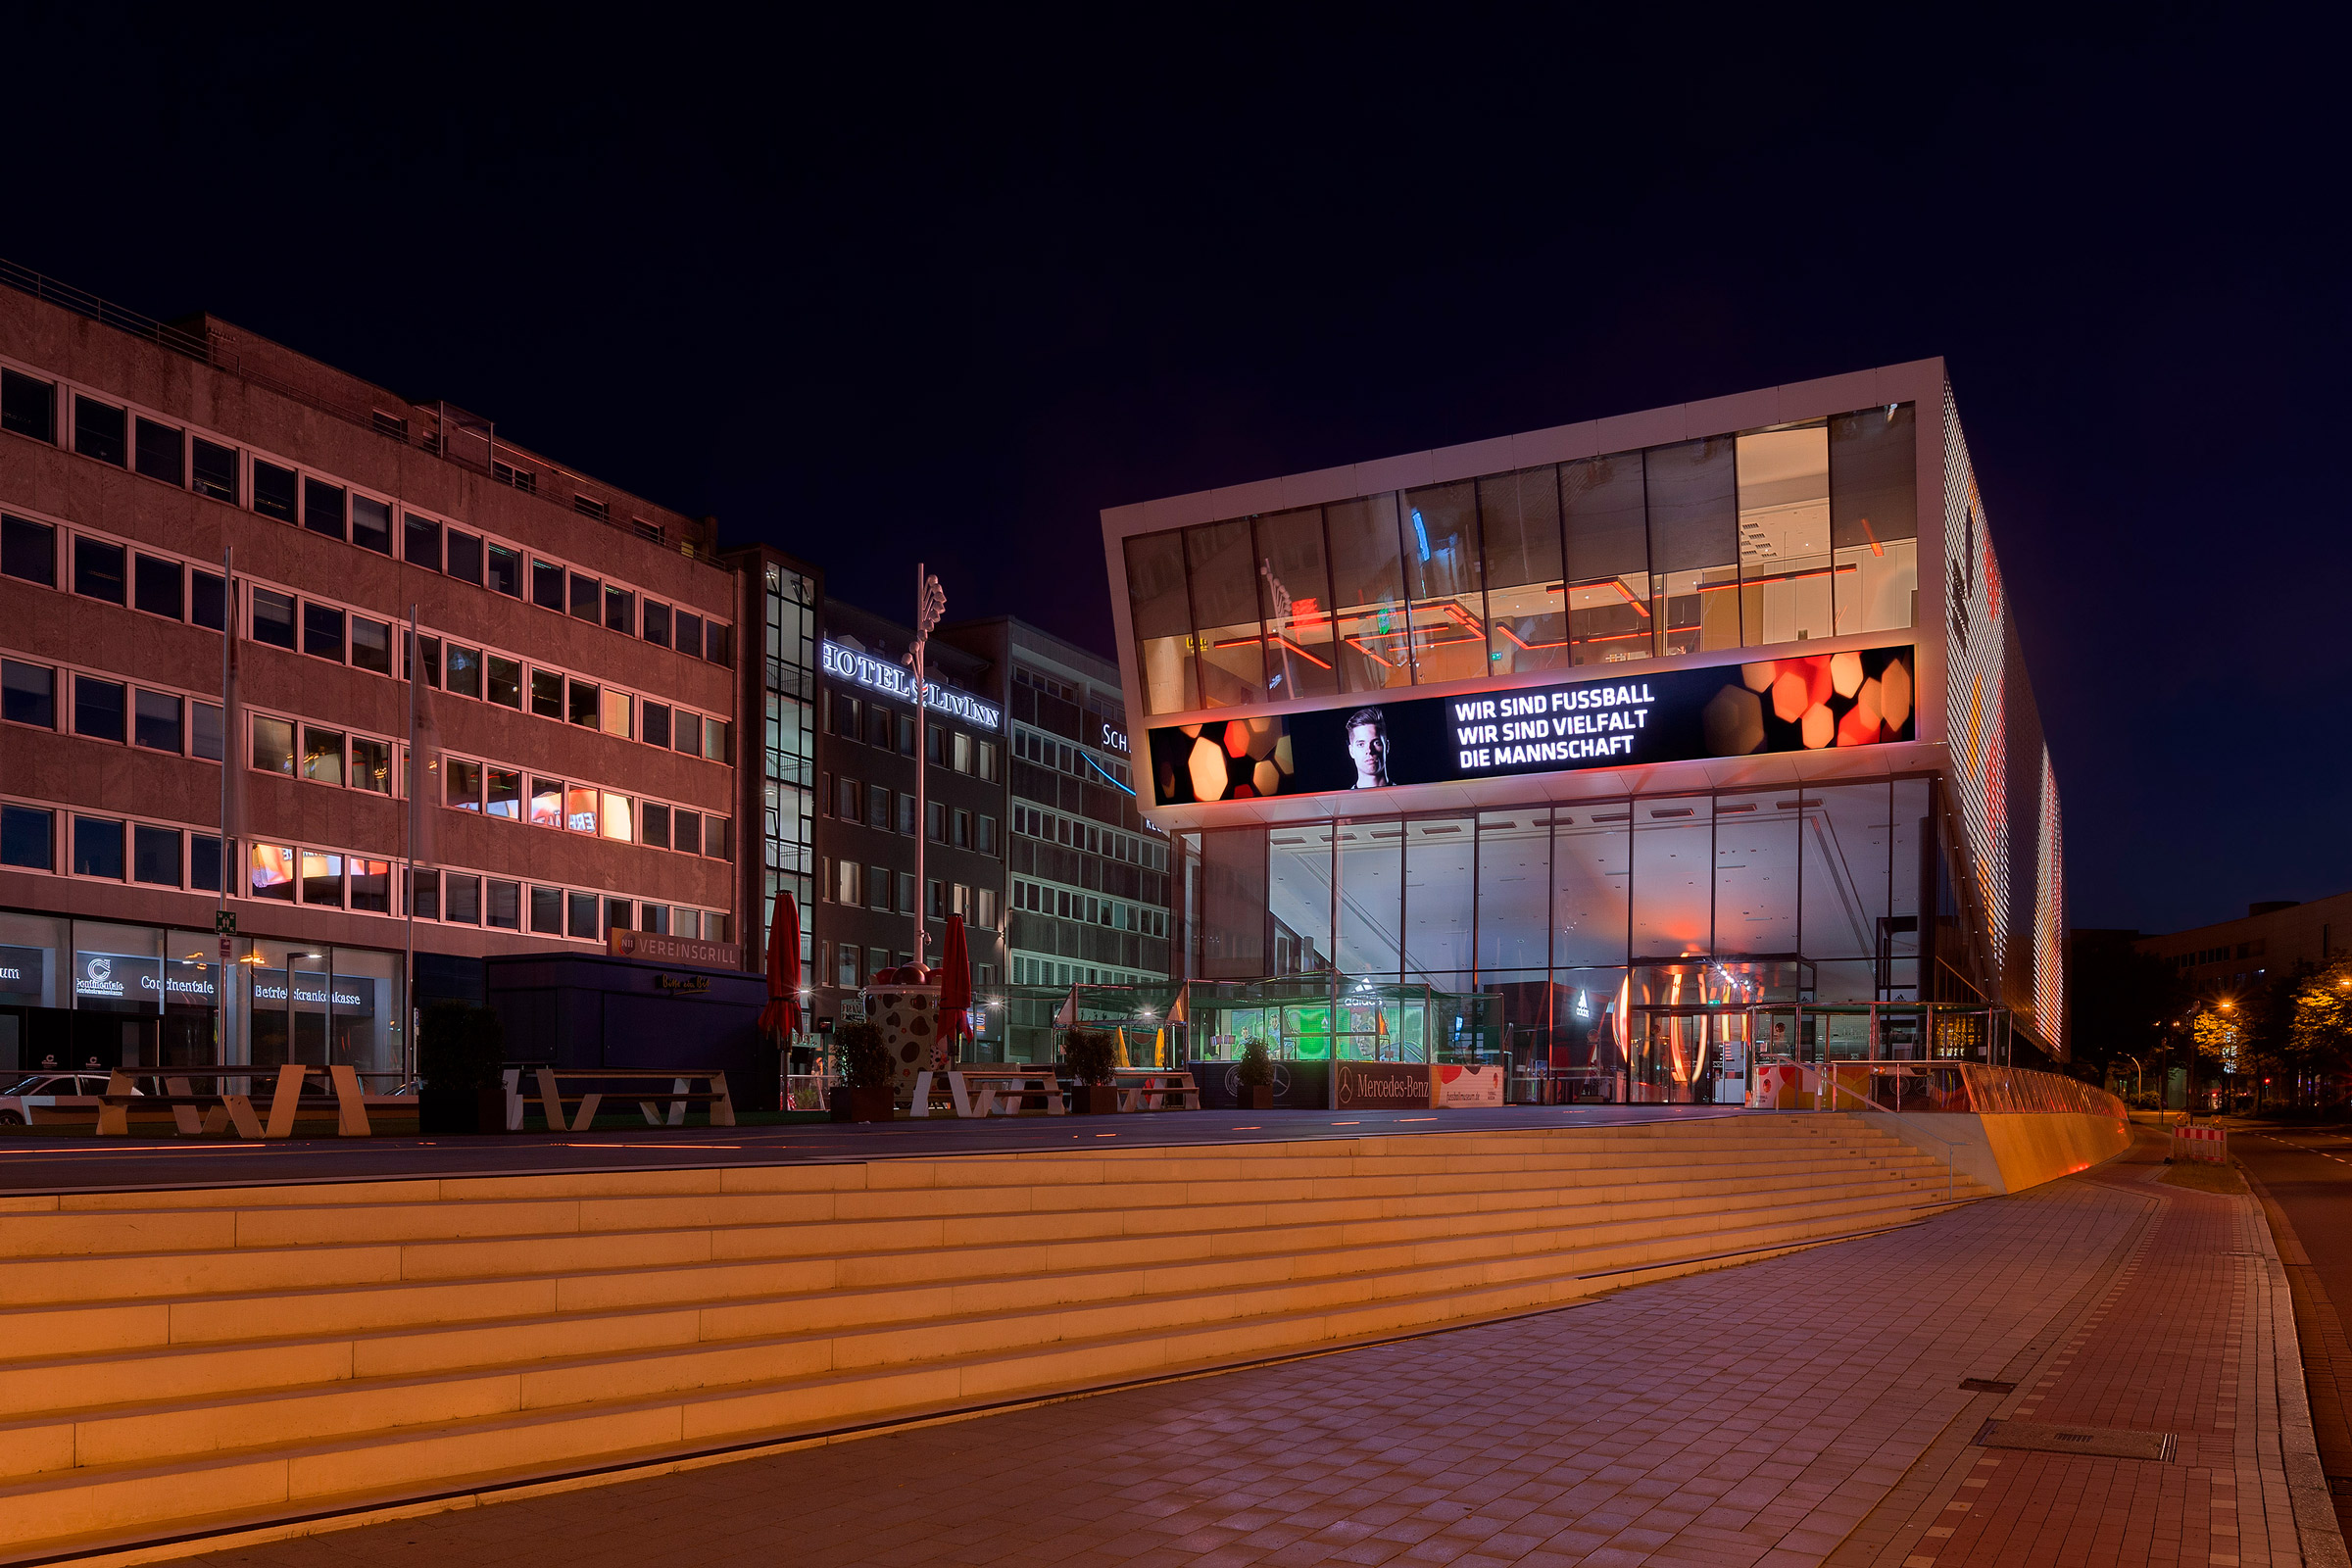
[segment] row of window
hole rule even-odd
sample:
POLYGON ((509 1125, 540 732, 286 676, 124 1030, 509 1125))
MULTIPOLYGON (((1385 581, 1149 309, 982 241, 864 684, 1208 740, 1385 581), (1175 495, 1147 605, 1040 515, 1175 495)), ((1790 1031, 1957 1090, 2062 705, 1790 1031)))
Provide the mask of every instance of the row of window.
POLYGON ((2264 940, 2236 943, 2233 951, 2230 945, 2225 944, 2221 946, 2180 955, 2167 961, 2178 970, 2212 963, 2264 956, 2266 945, 2264 940))
MULTIPOLYGON (((827 688, 822 695, 824 727, 834 735, 911 757, 915 748, 913 715, 877 701, 869 702, 827 688)), ((925 725, 925 747, 929 762, 995 783, 999 776, 998 748, 995 742, 985 741, 934 719, 925 725)))
POLYGON ((1065 888, 1015 878, 1011 888, 1012 907, 1149 936, 1167 936, 1166 911, 1065 888))
MULTIPOLYGON (((915 883, 914 873, 826 857, 821 863, 820 890, 829 902, 866 908, 880 913, 914 914, 915 883)), ((999 895, 996 889, 929 879, 928 914, 931 918, 944 920, 951 913, 962 915, 975 929, 995 930, 999 922, 999 895)))
MULTIPOLYGON (((420 634, 424 683, 456 695, 578 725, 731 764, 732 722, 618 691, 493 651, 420 634)), ((335 604, 254 583, 244 606, 245 634, 255 642, 345 664, 391 678, 407 678, 406 634, 395 625, 335 604)), ((86 533, 71 534, 73 591, 78 595, 217 630, 224 623, 220 575, 86 533)), ((46 586, 58 586, 58 542, 54 526, 9 515, 0 518, 0 572, 46 586)))
MULTIPOLYGON (((885 785, 860 782, 847 776, 823 775, 820 793, 832 814, 839 819, 910 836, 915 832, 916 799, 911 793, 895 793, 885 785)), ((926 803, 929 841, 993 856, 999 854, 997 817, 932 801, 926 803)))
MULTIPOLYGON (((818 942, 812 971, 820 975, 831 974, 834 985, 847 990, 857 990, 866 979, 894 965, 903 966, 912 961, 910 953, 900 952, 894 959, 891 950, 878 947, 863 949, 853 943, 818 942)), ((997 966, 992 963, 975 962, 972 967, 975 987, 986 989, 997 984, 997 966)))
POLYGON ((1095 783, 1105 774, 1132 792, 1132 776, 1127 763, 1114 760, 1107 762, 1098 761, 1086 755, 1085 749, 1039 732, 1016 727, 1010 742, 1014 755, 1044 766, 1095 783))
POLYGON ((443 774, 442 804, 449 808, 476 811, 495 817, 723 859, 731 858, 731 818, 600 789, 590 784, 528 775, 528 795, 524 793, 526 775, 521 769, 447 756, 440 760, 443 774))
POLYGON ((1163 871, 1168 867, 1166 846, 1143 837, 1103 827, 1099 824, 1016 804, 1013 808, 1013 832, 1070 847, 1152 870, 1163 871))
POLYGON ((74 673, 69 685, 63 672, 51 666, 0 659, 0 720, 55 731, 63 718, 71 733, 80 737, 217 761, 222 758, 222 713, 220 706, 95 674, 74 673))
MULTIPOLYGON (((247 496, 255 513, 522 600, 537 606, 700 659, 732 666, 732 626, 664 603, 421 514, 401 510, 396 542, 394 503, 298 466, 283 466, 75 391, 73 401, 72 449, 80 455, 236 506, 247 496)), ((17 370, 0 370, 0 428, 57 445, 57 385, 17 370)), ((609 521, 608 506, 579 496, 574 510, 609 521)), ((659 538, 659 530, 640 521, 638 530, 659 538)))
MULTIPOLYGON (((0 805, 0 866, 214 894, 221 890, 222 856, 220 836, 151 822, 13 804, 0 805)), ((412 898, 416 918, 519 931, 542 934, 601 941, 612 927, 724 942, 729 918, 722 912, 536 885, 526 884, 474 872, 412 868, 412 898)), ((254 844, 249 847, 243 895, 254 900, 391 916, 403 913, 394 901, 399 861, 307 846, 254 844)))
POLYGON ((1060 985, 1089 984, 1128 985, 1153 983, 1165 980, 1164 976, 1115 970, 1102 970, 1095 967, 1015 954, 1010 960, 1014 983, 1022 985, 1060 985))

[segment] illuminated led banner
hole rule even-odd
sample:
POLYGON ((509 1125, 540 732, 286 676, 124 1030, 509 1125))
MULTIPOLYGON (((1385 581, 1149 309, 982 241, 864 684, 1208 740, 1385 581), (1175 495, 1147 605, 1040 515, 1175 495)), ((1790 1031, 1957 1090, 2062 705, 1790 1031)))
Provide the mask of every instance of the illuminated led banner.
MULTIPOLYGON (((820 641, 820 662, 824 673, 910 705, 915 701, 912 670, 901 663, 853 650, 827 639, 820 641)), ((1002 727, 1002 709, 972 695, 935 682, 927 682, 927 707, 992 732, 1002 727)))
POLYGON ((1234 799, 1309 794, 1900 742, 1914 738, 1914 649, 1907 646, 1523 687, 1504 692, 1412 699, 1277 715, 1246 716, 1150 731, 1154 801, 1165 806, 1234 799))

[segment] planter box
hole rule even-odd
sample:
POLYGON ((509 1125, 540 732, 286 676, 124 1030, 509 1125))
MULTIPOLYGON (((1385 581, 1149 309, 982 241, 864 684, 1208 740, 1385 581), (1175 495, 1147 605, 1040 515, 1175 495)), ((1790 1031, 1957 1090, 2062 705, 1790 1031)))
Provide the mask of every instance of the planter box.
POLYGON ((1118 1111, 1117 1091, 1114 1086, 1095 1086, 1077 1085, 1066 1091, 1070 1109, 1073 1113, 1090 1114, 1113 1114, 1118 1111))
POLYGON ((1253 1086, 1243 1086, 1240 1091, 1242 1108, 1253 1110, 1271 1110, 1274 1102, 1274 1091, 1270 1084, 1253 1086))
POLYGON ((829 1104, 831 1119, 836 1122, 889 1122, 895 1116, 895 1093, 889 1086, 871 1089, 852 1089, 837 1087, 832 1090, 829 1104))
POLYGON ((418 1134, 426 1137, 506 1134, 506 1095, 503 1086, 483 1088, 470 1094, 462 1092, 434 1095, 428 1085, 417 1099, 418 1134))

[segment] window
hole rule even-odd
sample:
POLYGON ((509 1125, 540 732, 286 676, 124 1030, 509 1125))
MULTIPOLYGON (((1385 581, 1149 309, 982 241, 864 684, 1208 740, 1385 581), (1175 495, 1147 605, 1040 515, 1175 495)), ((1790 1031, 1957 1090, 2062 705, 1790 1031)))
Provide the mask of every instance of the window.
POLYGON ((732 626, 712 622, 708 624, 706 631, 706 656, 710 662, 732 667, 732 626))
POLYGON ((860 865, 845 859, 835 863, 835 878, 831 892, 838 903, 854 906, 862 902, 862 892, 860 886, 860 865))
POLYGON ((55 727, 55 673, 50 667, 0 660, 0 719, 50 729, 55 727))
POLYGON ((55 388, 53 384, 13 370, 0 371, 0 428, 46 442, 55 442, 55 388))
POLYGON ((838 795, 833 813, 845 820, 858 821, 861 814, 862 792, 857 781, 843 775, 838 778, 838 795))
POLYGON ((522 556, 517 550, 505 546, 493 544, 488 547, 487 585, 493 590, 511 598, 520 599, 522 595, 522 556))
POLYGON ((190 755, 196 758, 216 761, 221 761, 224 756, 222 709, 218 705, 198 702, 190 702, 190 755))
POLYGON ((632 929, 634 922, 634 902, 626 899, 608 899, 604 901, 606 931, 632 929))
POLYGON ((600 690, 596 685, 572 679, 568 686, 568 718, 571 723, 592 729, 598 727, 601 714, 600 690))
POLYGON ((353 737, 350 742, 349 783, 352 787, 385 795, 390 795, 390 745, 383 741, 353 737))
POLYGON ((597 812, 599 792, 590 787, 571 785, 565 791, 565 825, 569 830, 594 835, 598 828, 597 812))
POLYGON ((410 910, 418 918, 439 919, 440 897, 439 872, 432 870, 412 868, 410 894, 410 910))
POLYGON ((249 849, 248 897, 291 904, 295 900, 297 868, 294 852, 291 847, 256 844, 249 849))
POLYGON ((568 935, 574 938, 595 939, 601 936, 596 927, 599 902, 595 894, 575 892, 567 895, 568 935))
POLYGON ((564 610, 564 573, 562 567, 554 564, 534 559, 531 564, 532 603, 541 608, 561 612, 564 610))
POLYGON ((727 721, 706 717, 704 721, 704 742, 703 755, 710 760, 721 762, 731 762, 731 726, 727 721))
POLYGON ((529 818, 533 825, 560 829, 564 824, 564 786, 562 781, 533 777, 529 818))
POLYGON ((531 673, 531 710, 534 714, 560 720, 564 717, 564 677, 558 672, 534 668, 531 673))
POLYGON ((997 890, 990 888, 980 888, 974 891, 974 910, 973 923, 983 929, 995 929, 999 923, 997 890))
POLYGON ((391 626, 387 623, 355 615, 350 620, 350 662, 355 667, 388 676, 391 672, 391 626))
POLYGON ((305 725, 303 732, 304 747, 302 776, 313 781, 339 786, 344 783, 344 736, 342 732, 320 729, 305 725))
POLYGON ((963 733, 957 732, 952 736, 952 764, 955 770, 960 773, 969 773, 972 769, 973 755, 972 738, 963 733))
POLYGON ((604 587, 604 617, 607 628, 625 634, 631 633, 635 624, 634 593, 609 584, 604 587))
POLYGON ((476 761, 445 757, 442 763, 444 774, 444 805, 452 808, 477 811, 481 810, 482 779, 482 764, 476 761))
POLYGON ((666 849, 670 847, 670 808, 646 801, 640 806, 639 842, 652 847, 666 849))
POLYGON ((125 737, 125 688, 122 683, 106 681, 85 675, 75 675, 74 682, 74 734, 122 743, 125 737))
POLYGON ((140 474, 177 486, 184 482, 184 439, 180 429, 140 417, 134 420, 134 467, 140 474))
POLYGON ((251 593, 251 636, 254 641, 290 650, 296 648, 295 627, 295 601, 292 596, 257 587, 251 593))
POLYGON ((971 844, 971 827, 972 813, 962 808, 956 808, 953 814, 953 844, 959 848, 969 848, 971 844))
POLYGON ((74 593, 120 606, 125 604, 125 551, 122 547, 85 536, 75 536, 74 543, 74 593))
POLYGON ((487 814, 513 820, 520 820, 522 808, 522 776, 518 769, 489 767, 486 775, 487 814))
POLYGON ((385 502, 355 493, 351 498, 351 543, 388 557, 393 553, 390 506, 385 502))
POLYGON ((134 607, 140 611, 177 620, 182 618, 183 599, 183 569, 179 563, 141 554, 134 555, 132 588, 134 607))
POLYGON ((1716 437, 1647 450, 1643 455, 1648 510, 1656 652, 1662 656, 1740 646, 1740 529, 1734 437, 1716 437))
POLYGON ((666 748, 671 744, 671 710, 667 706, 647 700, 640 703, 643 739, 651 745, 666 748))
POLYGON ((419 636, 416 641, 422 656, 422 683, 428 686, 439 686, 441 678, 441 666, 442 645, 440 639, 428 636, 419 636))
POLYGON ((347 536, 346 514, 346 492, 342 488, 315 478, 306 478, 304 482, 304 525, 308 530, 342 539, 347 536))
POLYGON ((222 853, 220 838, 204 835, 191 835, 189 850, 188 886, 194 891, 221 892, 222 853))
POLYGON ((998 782, 998 749, 994 743, 980 741, 977 745, 977 773, 985 781, 998 782))
POLYGON ((54 813, 48 810, 17 806, 0 806, 0 864, 46 871, 53 869, 54 813))
POLYGON ((122 820, 77 816, 74 817, 73 871, 75 875, 98 877, 122 881, 125 871, 125 825, 122 820))
POLYGON ((699 756, 703 732, 703 726, 700 716, 679 709, 674 713, 672 727, 672 748, 680 755, 699 756))
POLYGON ((223 631, 225 624, 223 580, 219 574, 192 568, 190 574, 190 620, 192 624, 217 631, 223 631))
POLYGON ((832 733, 854 740, 861 737, 861 722, 862 706, 859 700, 843 693, 827 692, 826 706, 832 733))
POLYGON ((191 440, 193 488, 200 494, 235 505, 238 499, 237 470, 237 454, 234 450, 198 437, 191 440))
POLYGON ((644 640, 656 646, 668 647, 671 640, 671 611, 667 605, 648 600, 643 603, 642 617, 644 640))
POLYGON ((912 757, 915 751, 915 723, 912 715, 901 714, 897 716, 897 750, 902 756, 912 757))
POLYGON ((898 912, 912 915, 916 909, 915 875, 910 872, 897 872, 897 899, 896 907, 898 912))
POLYGON ((868 732, 861 737, 876 746, 886 749, 892 744, 892 713, 879 704, 867 705, 868 732))
POLYGON ((343 892, 344 858, 336 854, 304 850, 299 855, 301 901, 306 906, 341 906, 344 901, 343 892))
POLYGON ((446 531, 446 574, 454 579, 480 585, 483 579, 483 542, 479 536, 453 528, 446 531))
POLYGON ((927 912, 933 918, 944 918, 946 911, 946 886, 941 880, 933 879, 927 883, 929 899, 927 912))
POLYGON ((929 801, 927 805, 927 836, 933 842, 944 842, 946 827, 946 807, 938 801, 929 801))
POLYGON ((385 859, 366 859, 352 857, 347 863, 349 878, 349 906, 354 910, 383 914, 392 913, 390 890, 392 862, 385 859))
POLYGON ((291 470, 256 458, 253 463, 253 510, 258 514, 290 523, 296 521, 297 475, 291 470))
POLYGON ((520 885, 514 881, 491 879, 486 884, 485 923, 493 928, 514 930, 520 929, 520 885))
POLYGON ((13 516, 0 517, 0 573, 50 587, 56 586, 56 563, 55 530, 51 526, 13 516))
POLYGON ((679 652, 700 658, 703 651, 703 622, 700 616, 681 608, 674 612, 675 646, 679 652))
POLYGON ((258 770, 273 772, 290 777, 295 775, 294 726, 287 720, 257 715, 252 719, 253 766, 258 770))
POLYGON ((485 689, 488 702, 519 711, 521 705, 522 664, 517 661, 491 654, 485 659, 485 689))
POLYGON ((569 576, 569 613, 574 617, 594 621, 598 619, 602 585, 595 579, 573 572, 569 576))
POLYGON ((898 832, 910 836, 916 832, 916 801, 914 796, 901 793, 898 797, 898 808, 896 826, 898 832))
POLYGON ((442 565, 442 525, 438 520, 409 513, 405 514, 403 559, 410 564, 439 571, 442 565))
POLYGON ((632 733, 632 700, 628 693, 607 689, 602 694, 602 728, 605 734, 628 739, 632 733))
POLYGON ((605 791, 602 795, 603 815, 601 825, 602 836, 608 839, 628 842, 634 838, 632 802, 629 797, 605 791))
POLYGON ((74 398, 74 450, 79 454, 120 466, 127 465, 125 410, 76 394, 74 398))
POLYGON ((669 934, 669 906, 650 902, 643 905, 641 910, 642 927, 646 932, 664 935, 669 934))
POLYGON ((837 969, 836 982, 839 987, 846 989, 857 988, 860 983, 858 963, 859 948, 844 942, 837 950, 837 969))
POLYGON ((564 893, 562 889, 533 885, 530 890, 530 928, 533 933, 560 936, 564 935, 564 893))
POLYGON ((478 876, 450 872, 445 877, 444 920, 453 923, 474 925, 479 923, 480 887, 481 880, 478 876))
POLYGON ((986 814, 979 816, 976 846, 980 853, 994 856, 999 853, 997 838, 998 832, 998 819, 986 814))
POLYGON ((1914 406, 1900 405, 1891 409, 1875 409, 1829 421, 1829 469, 1831 524, 1835 550, 1834 596, 1837 632, 1843 633, 1909 627, 1915 624, 1918 585, 1914 406))
POLYGON ((176 754, 182 751, 181 700, 175 696, 139 689, 134 692, 133 734, 135 743, 142 747, 176 754))
POLYGON ((886 911, 890 909, 893 879, 889 868, 878 865, 867 865, 864 877, 867 895, 867 906, 870 909, 886 911))
POLYGON ((345 618, 343 611, 305 600, 303 608, 304 653, 341 662, 345 656, 345 618))
POLYGON ((888 830, 892 827, 892 792, 882 785, 867 785, 866 790, 865 823, 877 829, 888 830))
POLYGON ((703 819, 700 813, 681 808, 673 811, 672 834, 672 848, 681 853, 699 856, 702 852, 702 837, 703 819))
POLYGON ((473 699, 481 697, 481 654, 479 650, 449 642, 445 649, 445 662, 444 689, 454 694, 473 699))

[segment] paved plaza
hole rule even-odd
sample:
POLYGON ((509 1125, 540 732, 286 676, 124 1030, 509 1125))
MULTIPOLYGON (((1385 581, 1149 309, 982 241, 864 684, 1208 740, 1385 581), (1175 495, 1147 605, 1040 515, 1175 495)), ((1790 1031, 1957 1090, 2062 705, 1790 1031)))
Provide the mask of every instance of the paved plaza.
POLYGON ((2148 1138, 2133 1154, 2093 1172, 1880 1236, 1617 1293, 1575 1308, 1249 1369, 220 1552, 204 1561, 273 1568, 432 1562, 440 1568, 668 1564, 904 1565, 1712 1564, 1735 1565, 2238 1565, 2341 1562, 2301 1402, 2280 1266, 2254 1200, 2161 1183, 2161 1144, 2148 1138), (1985 1448, 1973 1442, 1987 1419, 2173 1433, 2170 1461, 1985 1448), (1966 1378, 2015 1386, 2008 1392, 1963 1389, 1966 1378))

